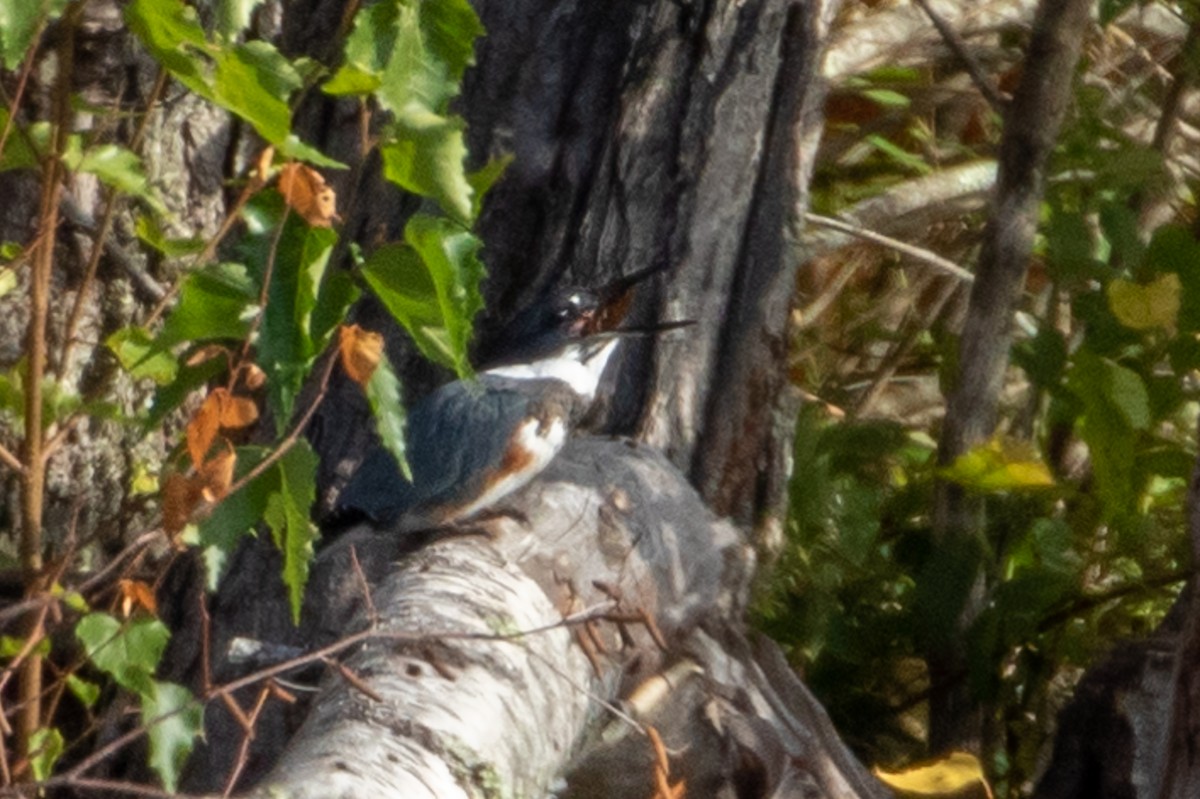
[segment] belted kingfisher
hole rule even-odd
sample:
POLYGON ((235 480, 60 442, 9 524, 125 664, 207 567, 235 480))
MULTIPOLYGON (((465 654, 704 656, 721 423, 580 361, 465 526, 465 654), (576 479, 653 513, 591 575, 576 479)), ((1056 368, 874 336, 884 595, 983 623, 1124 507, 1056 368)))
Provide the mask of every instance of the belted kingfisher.
MULTIPOLYGON (((591 407, 603 374, 622 337, 647 331, 598 330, 618 324, 628 303, 629 287, 657 269, 640 272, 594 291, 579 289, 562 290, 517 318, 507 329, 508 352, 475 378, 449 382, 414 405, 407 419, 407 443, 411 480, 404 477, 391 453, 380 447, 370 453, 338 496, 332 519, 339 524, 365 519, 378 527, 400 532, 432 530, 469 519, 528 483, 550 463, 584 413, 591 407)), ((679 323, 660 326, 659 330, 677 327, 679 323)))

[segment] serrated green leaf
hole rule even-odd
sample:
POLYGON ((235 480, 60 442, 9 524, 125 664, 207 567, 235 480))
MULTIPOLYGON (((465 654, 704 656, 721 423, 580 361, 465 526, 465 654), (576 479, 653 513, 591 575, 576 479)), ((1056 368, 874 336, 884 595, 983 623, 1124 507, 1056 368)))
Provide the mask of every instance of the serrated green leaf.
POLYGON ((105 341, 106 345, 116 356, 125 370, 135 379, 151 379, 159 386, 168 384, 174 380, 178 374, 179 364, 174 355, 156 342, 145 329, 138 327, 126 327, 115 332, 105 341))
POLYGON ((412 480, 411 472, 406 456, 406 411, 402 402, 399 381, 386 357, 381 359, 366 386, 366 393, 376 424, 376 429, 384 445, 392 454, 406 479, 412 480))
POLYGON ((327 269, 317 295, 316 301, 311 317, 311 333, 315 351, 323 351, 337 328, 346 318, 350 307, 360 297, 360 291, 348 270, 340 268, 327 269))
POLYGON ((142 694, 142 723, 146 726, 150 745, 149 763, 158 775, 167 791, 173 794, 177 788, 179 775, 191 752, 196 738, 203 732, 203 707, 185 687, 167 682, 152 681, 148 690, 142 694))
POLYGON ((332 78, 322 89, 332 95, 364 95, 375 91, 382 83, 382 74, 393 54, 398 33, 399 4, 393 0, 389 2, 379 2, 363 8, 356 14, 354 27, 345 44, 345 61, 332 78))
POLYGON ((502 176, 514 159, 513 154, 507 154, 500 157, 491 159, 480 169, 467 175, 467 180, 472 190, 472 203, 471 218, 475 219, 479 216, 484 198, 494 185, 502 176))
POLYGON ((310 518, 310 511, 316 495, 315 478, 318 459, 306 441, 301 440, 280 459, 277 468, 280 489, 269 497, 264 518, 271 530, 276 545, 284 556, 283 579, 288 588, 294 624, 299 624, 305 587, 313 554, 313 543, 317 536, 317 530, 310 518))
POLYGON ((141 617, 128 620, 123 624, 107 613, 92 613, 83 617, 76 625, 75 634, 84 647, 92 664, 113 678, 120 685, 140 695, 152 690, 152 677, 170 636, 168 628, 155 618, 141 617))
MULTIPOLYGON (((294 400, 317 352, 312 335, 312 315, 316 304, 317 288, 322 282, 337 235, 332 229, 310 226, 294 215, 289 215, 279 236, 259 342, 260 365, 266 373, 268 395, 278 431, 282 432, 290 420, 294 400)), ((263 263, 271 256, 265 252, 261 257, 263 263)), ((269 248, 270 242, 264 239, 263 243, 269 248)))
POLYGON ((67 686, 70 691, 79 701, 85 707, 89 708, 93 707, 98 700, 100 695, 100 687, 96 684, 82 678, 77 675, 72 673, 67 675, 66 682, 67 686))
POLYGON ((470 223, 474 193, 464 170, 464 163, 467 152, 463 135, 464 122, 459 118, 414 113, 406 116, 404 124, 396 126, 394 137, 380 146, 386 179, 413 193, 434 198, 445 212, 461 222, 470 223))
POLYGON ((383 82, 376 94, 381 104, 401 121, 407 114, 432 112, 439 115, 444 113, 449 102, 458 92, 463 71, 472 62, 474 39, 484 32, 475 13, 465 0, 445 0, 441 2, 395 3, 396 14, 389 31, 394 30, 391 52, 383 69, 383 82))
POLYGON ((35 780, 44 781, 52 775, 54 766, 64 750, 64 739, 57 728, 39 728, 31 737, 29 741, 30 756, 29 761, 35 780))
POLYGON ((474 316, 483 307, 479 287, 485 271, 475 254, 481 244, 475 236, 449 220, 417 215, 406 224, 405 237, 408 246, 388 245, 374 252, 363 267, 363 275, 372 289, 397 320, 407 330, 425 356, 452 368, 462 377, 471 373, 467 353, 474 316))
MULTIPOLYGON (((213 510, 209 516, 198 523, 199 544, 205 551, 207 588, 214 592, 219 585, 225 564, 243 536, 251 532, 264 516, 270 496, 279 489, 277 469, 268 469, 238 491, 225 497, 213 510)), ((262 447, 236 447, 235 481, 240 479, 259 464, 270 452, 262 447)))
POLYGON ((68 5, 70 0, 0 0, 0 55, 5 69, 14 70, 19 67, 44 24, 57 18, 68 5))
POLYGON ((215 70, 212 87, 214 101, 249 122, 263 138, 274 144, 282 144, 291 135, 291 111, 288 102, 291 93, 303 84, 288 60, 271 45, 262 41, 255 41, 227 49, 221 49, 215 59, 215 70))
POLYGON ((249 309, 258 303, 257 287, 247 274, 246 267, 240 264, 224 263, 192 272, 185 280, 181 289, 179 301, 164 324, 159 340, 166 347, 180 342, 213 339, 241 339, 249 332, 249 322, 246 317, 249 309))

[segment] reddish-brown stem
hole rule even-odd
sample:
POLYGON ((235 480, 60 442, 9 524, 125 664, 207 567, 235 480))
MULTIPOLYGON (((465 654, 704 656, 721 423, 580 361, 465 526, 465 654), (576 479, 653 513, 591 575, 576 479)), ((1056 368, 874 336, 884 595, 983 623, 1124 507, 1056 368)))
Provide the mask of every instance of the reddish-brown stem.
MULTIPOLYGON (((43 455, 42 383, 46 368, 46 340, 50 283, 53 270, 61 186, 61 153, 65 145, 70 117, 69 94, 73 62, 75 16, 80 6, 74 5, 64 19, 64 33, 58 48, 58 71, 53 96, 54 108, 50 147, 42 166, 41 204, 39 211, 40 243, 32 258, 29 288, 30 317, 26 335, 27 368, 25 378, 24 438, 21 449, 21 459, 26 467, 22 477, 20 559, 25 578, 26 594, 32 596, 43 590, 41 584, 43 534, 42 519, 46 466, 43 455)), ((17 727, 18 750, 23 757, 30 753, 30 741, 41 725, 42 659, 34 652, 22 662, 19 678, 18 700, 20 705, 17 727)), ((28 641, 42 637, 44 613, 31 614, 23 633, 28 641)))

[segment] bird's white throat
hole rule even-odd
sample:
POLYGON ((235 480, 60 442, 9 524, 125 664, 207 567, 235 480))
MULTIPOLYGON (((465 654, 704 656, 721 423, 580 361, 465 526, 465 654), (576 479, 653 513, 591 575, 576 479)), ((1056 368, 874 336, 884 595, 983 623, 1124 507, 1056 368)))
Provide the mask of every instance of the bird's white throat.
POLYGON ((502 366, 487 370, 485 374, 514 379, 556 379, 567 383, 573 391, 587 401, 591 401, 594 397, 603 372, 619 342, 619 338, 612 338, 601 342, 585 341, 572 343, 552 356, 527 363, 522 363, 502 366))

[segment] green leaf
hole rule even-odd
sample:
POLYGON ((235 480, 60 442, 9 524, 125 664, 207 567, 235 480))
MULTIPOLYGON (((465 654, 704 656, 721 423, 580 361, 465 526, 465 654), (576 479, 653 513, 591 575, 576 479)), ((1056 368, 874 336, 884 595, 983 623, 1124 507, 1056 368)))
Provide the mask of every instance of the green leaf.
POLYGON ((39 728, 31 737, 29 741, 30 757, 30 764, 35 780, 43 781, 49 778, 53 772, 54 766, 64 750, 64 739, 57 728, 39 728))
POLYGON ((161 386, 171 383, 177 376, 179 368, 178 361, 170 351, 161 347, 144 328, 131 326, 116 331, 106 341, 106 346, 116 355, 122 366, 135 379, 149 379, 161 386))
POLYGON ((912 154, 879 135, 873 134, 865 137, 865 142, 873 147, 897 166, 919 175, 932 174, 933 169, 922 157, 912 154))
POLYGON ((470 222, 473 206, 473 189, 466 176, 463 165, 467 153, 463 135, 464 122, 459 117, 444 117, 433 114, 408 114, 403 125, 396 126, 394 137, 380 146, 386 179, 413 193, 434 198, 448 214, 464 223, 470 222))
POLYGON ((171 383, 159 387, 156 391, 149 411, 142 423, 143 430, 147 431, 154 430, 166 416, 177 408, 196 390, 228 368, 227 362, 222 358, 211 358, 193 366, 182 364, 175 379, 171 383))
POLYGON ((140 215, 135 222, 135 230, 137 237, 156 250, 169 257, 177 257, 197 254, 205 249, 206 243, 201 237, 194 237, 190 239, 173 239, 168 237, 155 216, 147 215, 140 215))
POLYGON ((484 198, 494 185, 502 176, 514 159, 511 153, 491 160, 480 169, 467 175, 467 180, 472 190, 472 201, 471 218, 475 220, 479 215, 484 198))
POLYGON ((93 665, 108 674, 121 686, 142 695, 153 689, 151 679, 170 635, 166 626, 156 619, 145 617, 130 619, 123 624, 107 613, 92 613, 83 617, 76 625, 75 634, 84 647, 93 665))
POLYGON ((898 92, 892 90, 875 88, 877 89, 866 89, 859 92, 862 96, 882 106, 887 107, 905 108, 911 105, 911 100, 906 96, 898 92))
POLYGON ((68 5, 70 0, 0 0, 0 55, 6 70, 17 70, 44 24, 57 18, 68 5))
POLYGON ((1145 257, 1145 267, 1153 273, 1177 275, 1182 287, 1179 299, 1179 312, 1177 320, 1181 330, 1188 332, 1200 331, 1200 275, 1195 267, 1200 261, 1200 244, 1187 228, 1174 224, 1162 225, 1156 230, 1146 250, 1145 257))
POLYGON ((393 54, 398 33, 399 4, 393 0, 386 2, 379 2, 363 8, 356 14, 354 27, 345 44, 345 59, 343 65, 324 86, 323 90, 332 95, 364 95, 375 91, 382 83, 382 74, 393 54))
POLYGON ((1135 461, 1137 432, 1148 428, 1151 421, 1149 395, 1140 376, 1128 369, 1083 349, 1078 352, 1067 379, 1067 386, 1083 405, 1084 411, 1078 423, 1079 433, 1089 448, 1098 491, 1108 516, 1117 516, 1134 510, 1135 489, 1132 465, 1135 461))
POLYGON ((127 148, 114 144, 101 144, 82 150, 77 137, 71 137, 67 150, 63 153, 63 162, 70 170, 94 175, 102 182, 118 191, 144 200, 152 209, 161 214, 168 212, 161 200, 151 188, 143 168, 141 158, 127 148))
POLYGON ((176 791, 179 775, 191 752, 196 738, 203 732, 203 705, 195 699, 187 688, 173 683, 152 681, 149 689, 142 694, 142 723, 146 726, 150 745, 149 764, 159 776, 165 789, 172 794, 176 791))
MULTIPOLYGON (((0 171, 39 167, 40 154, 44 152, 49 141, 50 125, 44 122, 39 122, 28 126, 25 131, 33 146, 16 130, 10 135, 0 156, 0 171)), ((6 109, 0 107, 0 126, 8 126, 10 117, 6 109)))
POLYGON ((474 235, 448 220, 416 214, 406 225, 405 236, 408 246, 386 245, 371 255, 363 269, 365 279, 390 312, 410 334, 425 356, 452 368, 462 377, 471 373, 467 353, 474 317, 483 305, 479 287, 485 272, 476 255, 480 242, 474 235))
MULTIPOLYGON (((27 639, 3 635, 0 638, 0 658, 14 658, 24 649, 27 639)), ((42 638, 32 649, 31 654, 43 657, 48 656, 51 651, 51 642, 49 638, 42 638)))
MULTIPOLYGON (((268 395, 278 431, 282 432, 290 420, 294 401, 317 351, 312 335, 312 315, 316 305, 317 289, 322 282, 337 235, 332 229, 311 226, 289 213, 276 247, 267 302, 259 339, 260 365, 268 376, 268 395)), ((261 254, 262 263, 271 257, 269 251, 261 254)))
POLYGON ((406 413, 400 394, 400 384, 388 360, 385 356, 380 361, 367 384, 366 393, 376 424, 376 429, 384 445, 392 454, 405 477, 411 481, 412 477, 406 455, 406 442, 405 435, 406 413))
POLYGON ((377 93, 381 105, 396 115, 398 122, 411 113, 422 114, 428 112, 443 114, 449 102, 459 92, 459 82, 465 69, 473 60, 474 39, 485 32, 467 0, 440 0, 436 2, 398 2, 393 1, 396 11, 394 20, 390 20, 389 35, 391 51, 388 55, 382 83, 377 93))
POLYGON ((164 324, 159 342, 165 346, 187 341, 210 339, 242 339, 249 331, 248 311, 258 302, 257 288, 247 274, 246 267, 240 264, 223 263, 192 272, 183 283, 179 301, 164 324))
POLYGON ((6 266, 0 268, 0 298, 2 298, 14 289, 18 284, 18 279, 15 269, 6 266))
POLYGON ((216 31, 220 37, 226 40, 233 40, 244 30, 249 26, 253 13, 258 6, 262 4, 263 0, 218 0, 216 15, 216 31))
MULTIPOLYGON (((199 544, 205 550, 207 586, 210 591, 215 591, 219 584, 226 562, 238 545, 242 537, 253 530, 265 513, 270 496, 280 488, 277 469, 267 469, 239 491, 225 497, 213 510, 210 515, 198 523, 199 544)), ((262 447, 245 446, 236 448, 235 482, 255 468, 270 452, 262 447)))
POLYGON ((283 579, 288 588, 294 623, 298 624, 317 531, 310 518, 310 511, 316 495, 315 476, 318 462, 315 454, 306 442, 301 440, 282 457, 278 464, 279 490, 270 496, 264 518, 271 529, 274 541, 284 556, 283 579))
POLYGON ((246 120, 268 141, 277 145, 285 142, 291 133, 291 112, 288 100, 291 94, 302 86, 301 78, 289 61, 271 45, 259 40, 222 50, 216 57, 216 66, 213 81, 213 98, 215 102, 246 120))
POLYGON ((196 54, 208 51, 207 40, 194 9, 179 0, 134 0, 125 8, 125 19, 130 29, 140 40, 154 58, 185 86, 205 99, 213 99, 204 60, 196 54))
POLYGON ((1024 339, 1013 346, 1013 361, 1025 371, 1031 380, 1041 388, 1052 390, 1059 386, 1066 368, 1068 358, 1066 341, 1060 332, 1047 325, 1042 325, 1033 339, 1024 339))
POLYGON ((72 673, 67 675, 66 680, 67 687, 70 691, 85 707, 89 708, 93 707, 98 700, 100 695, 100 687, 94 683, 80 677, 72 673))
POLYGON ((314 343, 314 350, 319 352, 324 350, 338 326, 346 319, 350 307, 360 297, 360 291, 353 279, 349 270, 341 268, 326 269, 311 316, 311 336, 314 343))

